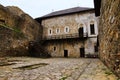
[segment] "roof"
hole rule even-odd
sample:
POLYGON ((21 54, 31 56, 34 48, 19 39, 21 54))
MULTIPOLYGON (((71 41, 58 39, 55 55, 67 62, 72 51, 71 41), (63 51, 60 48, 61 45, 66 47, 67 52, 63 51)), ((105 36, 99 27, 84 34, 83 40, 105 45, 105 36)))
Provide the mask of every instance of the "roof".
POLYGON ((63 10, 53 12, 38 18, 35 19, 41 19, 53 17, 58 16, 70 14, 81 12, 90 11, 90 10, 94 10, 94 8, 80 7, 73 7, 75 8, 71 8, 63 10))

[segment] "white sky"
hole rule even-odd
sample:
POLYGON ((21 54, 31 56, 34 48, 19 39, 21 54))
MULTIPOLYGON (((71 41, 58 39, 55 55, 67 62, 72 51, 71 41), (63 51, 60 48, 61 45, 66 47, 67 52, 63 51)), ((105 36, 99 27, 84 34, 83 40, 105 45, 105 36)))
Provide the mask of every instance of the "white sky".
POLYGON ((52 11, 56 11, 65 9, 75 7, 79 7, 77 6, 84 7, 94 7, 93 4, 93 0, 0 0, 0 4, 2 4, 4 6, 17 6, 23 10, 25 12, 34 18, 42 16, 52 12, 52 11))

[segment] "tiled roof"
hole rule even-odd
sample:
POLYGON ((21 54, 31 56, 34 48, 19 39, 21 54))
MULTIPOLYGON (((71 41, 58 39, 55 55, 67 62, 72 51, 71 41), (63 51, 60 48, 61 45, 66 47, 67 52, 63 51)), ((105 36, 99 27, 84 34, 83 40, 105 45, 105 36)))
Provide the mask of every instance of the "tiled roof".
MULTIPOLYGON (((87 8, 87 7, 74 7, 74 8, 69 8, 70 9, 60 10, 60 11, 56 11, 43 16, 45 16, 39 17, 39 18, 49 18, 49 17, 60 16, 60 15, 72 14, 72 13, 77 13, 77 12, 84 12, 84 11, 94 10, 94 8, 87 8)), ((38 19, 38 18, 37 19, 38 19)))

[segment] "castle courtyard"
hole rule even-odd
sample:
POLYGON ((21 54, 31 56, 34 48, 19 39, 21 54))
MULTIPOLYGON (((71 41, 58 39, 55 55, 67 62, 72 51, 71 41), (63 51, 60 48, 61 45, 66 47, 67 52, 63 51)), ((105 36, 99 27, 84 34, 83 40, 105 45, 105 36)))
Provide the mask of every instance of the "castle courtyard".
POLYGON ((16 57, 12 58, 4 58, 0 60, 0 80, 119 80, 100 60, 96 58, 97 59, 83 58, 48 58, 42 59, 44 58, 39 58, 21 57, 16 57))

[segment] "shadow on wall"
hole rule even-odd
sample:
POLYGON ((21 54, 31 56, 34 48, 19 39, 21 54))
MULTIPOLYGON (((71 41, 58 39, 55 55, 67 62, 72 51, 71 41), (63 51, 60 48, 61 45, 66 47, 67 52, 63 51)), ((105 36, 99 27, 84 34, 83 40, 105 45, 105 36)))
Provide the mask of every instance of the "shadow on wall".
POLYGON ((29 44, 29 49, 28 49, 29 51, 29 55, 32 57, 36 57, 47 58, 51 57, 51 55, 47 53, 49 52, 45 50, 43 46, 41 46, 40 42, 38 42, 30 41, 29 44))
POLYGON ((86 54, 86 57, 89 58, 99 58, 98 54, 86 54))

